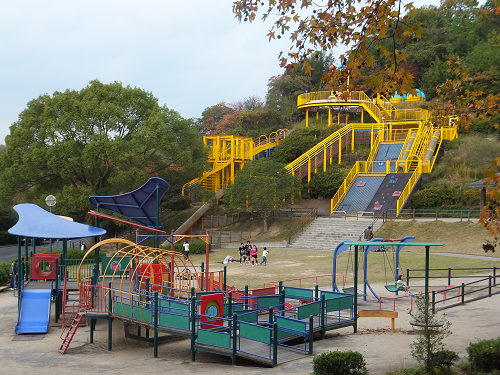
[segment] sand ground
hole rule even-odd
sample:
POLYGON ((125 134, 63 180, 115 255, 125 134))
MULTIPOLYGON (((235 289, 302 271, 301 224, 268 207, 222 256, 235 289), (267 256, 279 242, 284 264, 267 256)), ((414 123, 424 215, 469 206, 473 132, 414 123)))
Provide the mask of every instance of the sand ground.
MULTIPOLYGON (((143 343, 123 337, 123 322, 115 320, 113 324, 112 352, 107 352, 107 324, 105 320, 98 322, 94 344, 89 344, 89 327, 80 326, 66 355, 61 355, 58 351, 61 341, 61 325, 52 322, 48 333, 27 341, 17 341, 25 337, 14 335, 14 329, 17 318, 17 298, 12 297, 12 292, 0 293, 0 373, 11 374, 35 374, 40 375, 57 373, 76 374, 121 374, 125 373, 146 374, 161 373, 184 374, 200 373, 275 374, 310 374, 312 370, 312 357, 306 357, 271 369, 246 360, 239 359, 236 366, 232 366, 230 358, 209 353, 197 352, 195 363, 190 361, 190 344, 188 339, 174 339, 159 345, 158 358, 153 358, 153 348, 143 343)), ((359 318, 359 332, 354 335, 352 327, 328 332, 326 339, 314 341, 314 355, 333 350, 357 350, 365 357, 370 374, 381 374, 391 369, 416 365, 416 361, 411 357, 409 344, 415 339, 408 314, 409 298, 397 300, 396 309, 400 315, 396 322, 396 332, 390 332, 390 319, 378 318, 359 318)), ((448 348, 459 353, 462 361, 466 360, 466 348, 470 342, 498 337, 500 333, 500 295, 488 298, 446 310, 447 317, 451 322, 452 335, 445 340, 448 348)), ((359 300, 359 309, 378 309, 378 302, 371 294, 366 301, 359 300)), ((378 295, 389 295, 381 285, 372 285, 378 295)), ((383 307, 392 310, 392 302, 383 307)))

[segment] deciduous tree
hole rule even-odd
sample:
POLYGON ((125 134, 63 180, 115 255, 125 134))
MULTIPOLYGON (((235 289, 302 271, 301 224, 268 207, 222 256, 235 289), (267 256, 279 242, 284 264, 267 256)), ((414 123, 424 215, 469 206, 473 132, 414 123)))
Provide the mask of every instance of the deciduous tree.
POLYGON ((59 212, 72 213, 83 213, 89 208, 88 197, 93 194, 102 195, 122 193, 142 185, 150 176, 162 176, 173 167, 197 174, 203 159, 203 143, 197 129, 191 126, 190 120, 183 119, 178 113, 165 107, 160 107, 152 94, 138 88, 124 87, 118 82, 107 84, 94 80, 86 87, 79 91, 56 92, 52 95, 43 95, 29 102, 26 108, 12 126, 10 135, 6 137, 7 151, 2 157, 0 197, 7 201, 42 202, 47 194, 54 194, 58 199, 57 208, 59 212))
POLYGON ((292 199, 296 200, 300 199, 299 193, 301 185, 300 179, 289 174, 284 170, 284 165, 272 160, 267 159, 259 161, 254 161, 247 163, 243 169, 238 173, 234 184, 229 186, 225 195, 228 205, 251 212, 258 212, 263 220, 264 232, 268 230, 268 219, 273 211, 277 211, 286 206, 292 199))

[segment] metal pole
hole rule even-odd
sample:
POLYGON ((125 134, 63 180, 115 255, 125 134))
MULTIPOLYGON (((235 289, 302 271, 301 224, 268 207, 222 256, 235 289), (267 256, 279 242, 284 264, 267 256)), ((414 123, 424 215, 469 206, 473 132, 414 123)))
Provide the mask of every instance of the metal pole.
POLYGON ((357 307, 358 289, 357 291, 358 283, 358 244, 353 247, 355 248, 354 261, 354 297, 355 295, 354 304, 354 322, 355 320, 354 327, 354 333, 358 332, 357 331, 357 307))

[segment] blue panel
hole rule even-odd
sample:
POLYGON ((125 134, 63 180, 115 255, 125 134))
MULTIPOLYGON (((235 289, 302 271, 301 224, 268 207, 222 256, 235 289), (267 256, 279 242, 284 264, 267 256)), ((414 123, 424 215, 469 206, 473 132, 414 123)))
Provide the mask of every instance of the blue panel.
POLYGON ((145 226, 153 228, 162 228, 162 224, 157 222, 157 186, 158 188, 158 198, 160 201, 164 194, 169 190, 169 186, 168 182, 160 178, 152 177, 141 187, 131 192, 119 195, 109 196, 91 196, 89 200, 91 204, 97 207, 120 214, 132 219, 145 226))
POLYGON ((45 238, 58 239, 67 239, 87 237, 100 236, 105 234, 107 230, 70 221, 53 214, 36 205, 27 203, 16 205, 14 208, 19 215, 19 221, 11 228, 7 231, 11 234, 23 237, 45 238))

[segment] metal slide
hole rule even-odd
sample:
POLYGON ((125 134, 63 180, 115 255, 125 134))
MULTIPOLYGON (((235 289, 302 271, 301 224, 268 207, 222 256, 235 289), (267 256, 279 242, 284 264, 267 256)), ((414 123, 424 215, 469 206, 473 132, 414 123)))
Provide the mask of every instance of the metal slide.
POLYGON ((51 289, 24 289, 22 292, 20 309, 18 317, 18 321, 15 328, 15 334, 48 333, 51 309, 51 289))

